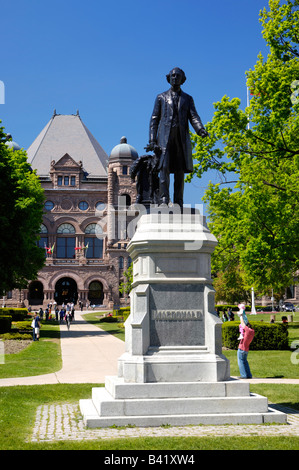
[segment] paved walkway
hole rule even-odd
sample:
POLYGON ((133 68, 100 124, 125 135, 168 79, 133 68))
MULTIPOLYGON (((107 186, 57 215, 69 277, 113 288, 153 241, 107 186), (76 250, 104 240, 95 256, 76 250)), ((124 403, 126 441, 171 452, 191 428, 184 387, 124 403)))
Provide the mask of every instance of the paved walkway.
POLYGON ((117 375, 117 360, 122 355, 125 350, 125 343, 112 335, 85 321, 79 311, 75 311, 75 321, 71 323, 69 331, 65 323, 60 326, 61 336, 61 347, 63 367, 59 372, 31 377, 27 377, 0 379, 0 386, 29 385, 36 385, 62 383, 104 383, 106 375, 117 375))
MULTIPOLYGON (((285 436, 299 436, 299 412, 274 405, 270 405, 288 414, 288 425, 260 425, 200 426, 144 428, 133 427, 96 429, 86 429, 83 423, 78 404, 65 404, 42 405, 37 408, 34 429, 28 440, 32 442, 39 442, 65 440, 129 438, 145 436, 151 437, 170 436, 198 436, 221 435, 230 436, 270 435, 285 436)), ((31 377, 0 379, 0 386, 29 385, 36 385, 62 383, 104 383, 106 375, 117 375, 117 360, 125 350, 125 343, 112 335, 85 321, 82 317, 81 312, 75 312, 75 320, 68 331, 66 325, 61 325, 61 345, 63 366, 61 370, 55 373, 31 377)), ((263 379, 247 379, 251 383, 284 383, 299 384, 299 379, 279 379, 265 378, 263 379)))

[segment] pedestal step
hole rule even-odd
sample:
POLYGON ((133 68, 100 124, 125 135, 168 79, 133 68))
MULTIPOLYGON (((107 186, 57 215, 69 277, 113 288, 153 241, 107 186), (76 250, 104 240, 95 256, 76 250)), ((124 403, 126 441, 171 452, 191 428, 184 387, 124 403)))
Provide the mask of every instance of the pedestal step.
POLYGON ((94 388, 92 391, 92 398, 94 405, 100 416, 138 416, 161 415, 187 415, 210 414, 225 413, 260 412, 258 413, 267 412, 268 407, 267 398, 258 395, 252 394, 248 397, 203 397, 181 398, 156 398, 114 399, 106 389, 102 388, 94 388))
POLYGON ((112 376, 106 378, 106 387, 96 387, 92 389, 92 400, 80 400, 80 406, 85 424, 89 427, 106 427, 114 425, 120 426, 129 425, 144 426, 179 425, 218 424, 259 424, 269 422, 286 423, 286 415, 269 408, 267 398, 259 395, 249 393, 249 383, 236 380, 214 383, 194 382, 174 383, 125 383, 123 378, 112 376))
POLYGON ((106 376, 105 381, 105 387, 115 399, 154 398, 176 398, 199 397, 234 397, 249 396, 249 383, 235 380, 231 380, 222 382, 162 382, 140 383, 129 383, 125 382, 123 377, 110 376, 106 376))
POLYGON ((152 427, 166 425, 176 426, 197 425, 213 425, 236 424, 253 424, 276 423, 286 424, 286 415, 273 409, 269 408, 266 412, 260 413, 229 413, 207 414, 207 413, 195 415, 179 415, 135 416, 110 416, 100 417, 94 405, 92 400, 80 400, 80 408, 85 425, 90 428, 117 426, 127 426, 132 425, 140 427, 152 427))

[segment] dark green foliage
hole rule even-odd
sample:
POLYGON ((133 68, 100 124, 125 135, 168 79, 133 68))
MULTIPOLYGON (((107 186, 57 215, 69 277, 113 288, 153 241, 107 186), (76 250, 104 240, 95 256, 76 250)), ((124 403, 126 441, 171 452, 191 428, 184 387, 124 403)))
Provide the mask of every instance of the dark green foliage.
POLYGON ((0 308, 0 317, 3 315, 9 315, 12 317, 12 321, 23 321, 27 319, 27 320, 31 318, 32 317, 28 315, 28 310, 25 308, 0 308))
MULTIPOLYGON (((260 322, 250 322, 255 332, 255 336, 250 346, 250 350, 288 350, 288 330, 286 325, 280 324, 272 324, 260 322)), ((237 349, 239 344, 239 322, 225 322, 222 326, 222 346, 231 349, 237 349)))
POLYGON ((44 193, 37 175, 31 168, 24 150, 12 150, 6 146, 7 137, 2 128, 0 128, 0 245, 0 295, 15 288, 22 288, 27 287, 28 281, 36 278, 38 271, 44 266, 44 250, 37 246, 43 214, 44 193))
POLYGON ((6 333, 10 331, 11 329, 12 317, 9 315, 4 315, 0 316, 0 333, 6 333))
POLYGON ((100 323, 111 323, 116 322, 118 321, 117 317, 113 316, 106 316, 108 317, 104 317, 100 319, 99 320, 100 323))
POLYGON ((123 318, 123 321, 127 321, 126 320, 130 314, 130 307, 121 307, 121 308, 113 310, 113 315, 118 316, 123 318))

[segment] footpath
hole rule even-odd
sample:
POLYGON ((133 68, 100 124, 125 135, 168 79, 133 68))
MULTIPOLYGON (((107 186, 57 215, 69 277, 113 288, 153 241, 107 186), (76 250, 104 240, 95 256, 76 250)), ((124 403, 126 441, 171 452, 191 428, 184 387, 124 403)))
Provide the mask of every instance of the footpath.
MULTIPOLYGON (((146 428, 128 427, 124 428, 86 429, 81 418, 78 404, 65 404, 41 405, 37 408, 34 428, 30 441, 35 442, 64 440, 129 438, 145 436, 153 437, 172 436, 194 436, 224 435, 241 436, 260 435, 299 436, 299 411, 270 404, 288 415, 288 425, 265 425, 195 426, 146 428)), ((82 383, 103 384, 107 375, 117 375, 117 360, 125 352, 125 343, 112 335, 85 321, 80 311, 75 311, 75 321, 71 323, 69 331, 65 323, 60 326, 62 359, 63 365, 61 370, 57 372, 40 376, 0 379, 0 386, 14 386, 54 384, 58 383, 69 384, 82 383)), ((255 378, 245 380, 253 384, 260 383, 272 383, 299 384, 299 379, 255 378)))
POLYGON ((75 319, 68 330, 65 322, 60 325, 62 361, 63 365, 61 370, 57 372, 44 375, 30 377, 8 378, 0 379, 0 386, 31 385, 39 385, 61 383, 65 384, 84 383, 104 383, 106 375, 117 375, 117 360, 125 352, 125 346, 124 342, 84 320, 80 311, 75 311, 75 319))

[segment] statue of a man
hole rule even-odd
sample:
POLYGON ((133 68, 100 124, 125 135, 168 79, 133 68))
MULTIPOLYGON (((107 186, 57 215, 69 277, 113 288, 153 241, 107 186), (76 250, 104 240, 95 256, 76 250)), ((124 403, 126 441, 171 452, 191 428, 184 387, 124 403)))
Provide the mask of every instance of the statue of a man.
POLYGON ((192 97, 181 90, 181 85, 185 82, 186 78, 185 73, 179 68, 173 68, 166 77, 171 86, 169 90, 158 95, 156 99, 150 122, 150 129, 149 144, 146 150, 154 150, 155 146, 159 146, 161 150, 161 155, 158 169, 160 170, 160 199, 162 204, 169 204, 169 191, 170 173, 174 173, 174 198, 173 202, 183 207, 184 175, 193 171, 193 164, 191 143, 189 133, 189 121, 198 135, 205 137, 208 135, 195 108, 194 102, 192 97))

